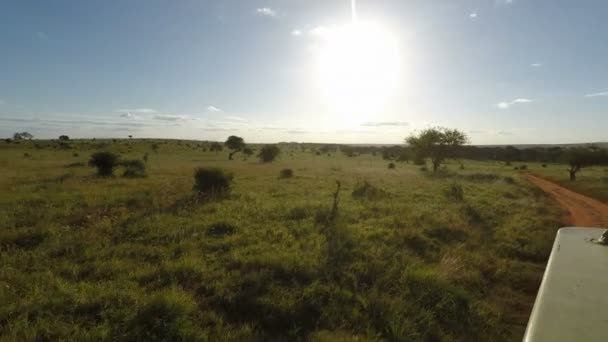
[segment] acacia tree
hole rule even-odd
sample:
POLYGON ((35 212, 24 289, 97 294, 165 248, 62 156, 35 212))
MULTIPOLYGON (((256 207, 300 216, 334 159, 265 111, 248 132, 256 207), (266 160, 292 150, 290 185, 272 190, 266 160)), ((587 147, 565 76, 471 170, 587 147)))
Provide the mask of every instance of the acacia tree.
POLYGON ((238 152, 239 152, 245 148, 245 143, 243 138, 236 136, 231 136, 226 140, 225 145, 228 149, 232 150, 229 154, 229 160, 232 160, 233 155, 238 152))
POLYGON ((416 156, 422 158, 430 158, 433 165, 433 170, 435 173, 447 157, 454 157, 457 148, 468 142, 468 138, 465 133, 461 132, 456 129, 451 129, 440 127, 436 127, 423 130, 417 134, 412 134, 404 140, 413 150, 416 156))
POLYGON ((569 174, 570 181, 576 181, 576 175, 582 168, 597 165, 604 165, 608 164, 608 153, 604 150, 593 147, 591 148, 582 148, 570 149, 566 154, 565 159, 569 166, 567 170, 569 174))

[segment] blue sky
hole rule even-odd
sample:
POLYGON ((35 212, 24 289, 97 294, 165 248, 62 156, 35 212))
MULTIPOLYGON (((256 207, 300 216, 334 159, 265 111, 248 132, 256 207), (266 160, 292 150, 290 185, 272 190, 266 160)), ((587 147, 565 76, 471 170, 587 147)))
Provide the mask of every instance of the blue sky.
MULTIPOLYGON (((398 51, 398 68, 384 65, 385 60, 375 54, 383 48, 359 46, 355 49, 369 55, 372 65, 399 82, 390 88, 366 84, 367 89, 382 94, 382 101, 356 115, 335 106, 336 102, 344 104, 343 79, 337 79, 329 96, 325 90, 327 75, 320 73, 318 58, 337 41, 324 39, 328 32, 352 23, 350 1, 310 0, 228 0, 208 1, 198 0, 48 1, 8 0, 0 4, 0 135, 8 136, 17 131, 27 131, 41 138, 54 138, 63 133, 75 137, 158 137, 210 140, 223 140, 234 133, 251 142, 299 141, 353 143, 399 143, 413 131, 436 125, 458 128, 468 133, 474 144, 554 143, 608 141, 608 19, 608 2, 601 0, 411 0, 357 0, 357 19, 381 27, 380 35, 355 40, 363 45, 384 40, 398 51)), ((345 92, 357 108, 366 97, 345 92)))

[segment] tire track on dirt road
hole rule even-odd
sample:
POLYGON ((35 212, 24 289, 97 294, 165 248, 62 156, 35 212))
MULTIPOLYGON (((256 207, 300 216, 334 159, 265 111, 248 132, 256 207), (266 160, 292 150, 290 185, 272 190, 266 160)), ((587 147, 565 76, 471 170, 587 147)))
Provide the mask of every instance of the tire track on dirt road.
POLYGON ((569 211, 573 226, 587 227, 608 228, 608 205, 590 197, 580 194, 554 183, 533 175, 529 174, 525 177, 534 184, 550 195, 565 209, 569 211))

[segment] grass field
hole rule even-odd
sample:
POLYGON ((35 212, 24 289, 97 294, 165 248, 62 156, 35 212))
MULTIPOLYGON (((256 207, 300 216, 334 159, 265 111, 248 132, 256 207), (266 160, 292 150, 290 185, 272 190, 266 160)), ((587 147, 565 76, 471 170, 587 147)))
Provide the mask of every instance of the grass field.
POLYGON ((285 144, 278 160, 267 165, 237 154, 234 161, 227 161, 227 152, 203 152, 196 142, 127 140, 117 141, 71 141, 70 147, 56 148, 57 142, 0 143, 0 333, 3 340, 300 340, 493 341, 521 340, 562 213, 544 194, 524 181, 514 169, 501 163, 464 161, 464 170, 455 161, 436 177, 408 163, 400 163, 392 170, 380 156, 365 155, 349 158, 340 153, 320 156, 285 144), (92 153, 99 150, 116 151, 126 158, 140 158, 149 153, 146 178, 98 178, 86 163, 92 153), (192 192, 194 168, 202 166, 218 166, 234 173, 233 191, 227 199, 199 202, 192 192), (325 222, 338 179, 342 186, 337 220, 329 230, 325 222), (279 172, 286 167, 294 170, 294 178, 279 179, 279 172), (150 147, 158 143, 157 153, 150 147))

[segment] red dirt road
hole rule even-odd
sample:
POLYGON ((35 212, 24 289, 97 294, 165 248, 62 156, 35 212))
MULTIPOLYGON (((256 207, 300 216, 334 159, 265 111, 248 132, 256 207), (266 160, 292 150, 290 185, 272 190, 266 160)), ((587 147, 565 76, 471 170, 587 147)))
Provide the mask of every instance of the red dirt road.
POLYGON ((608 205, 597 200, 580 194, 549 181, 532 175, 526 175, 527 179, 549 194, 565 209, 570 213, 570 221, 574 226, 587 227, 608 228, 608 205))

